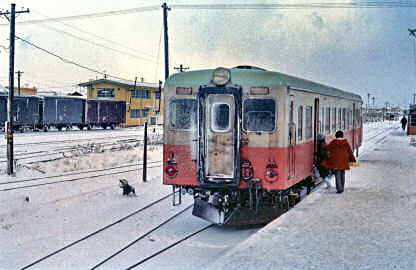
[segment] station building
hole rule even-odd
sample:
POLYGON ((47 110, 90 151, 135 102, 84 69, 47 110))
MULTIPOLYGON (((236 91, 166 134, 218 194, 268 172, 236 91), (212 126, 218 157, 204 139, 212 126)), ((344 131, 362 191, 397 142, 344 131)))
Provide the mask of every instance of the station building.
MULTIPOLYGON (((37 95, 37 88, 33 87, 21 87, 20 90, 20 94, 23 95, 37 95)), ((18 87, 15 86, 14 89, 14 95, 18 95, 19 91, 18 92, 18 87)), ((5 88, 8 92, 9 87, 6 86, 5 88)))
POLYGON ((153 83, 139 82, 130 81, 112 80, 105 78, 102 79, 92 80, 78 85, 82 87, 87 87, 87 98, 101 99, 99 98, 121 100, 126 102, 126 121, 124 126, 132 126, 143 125, 147 120, 150 125, 163 124, 163 88, 159 89, 159 85, 153 83))

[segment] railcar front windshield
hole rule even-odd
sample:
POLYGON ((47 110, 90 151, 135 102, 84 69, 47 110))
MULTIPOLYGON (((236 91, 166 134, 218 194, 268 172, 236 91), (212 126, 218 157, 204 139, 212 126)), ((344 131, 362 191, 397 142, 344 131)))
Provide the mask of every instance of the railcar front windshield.
POLYGON ((276 125, 276 103, 274 99, 267 98, 253 98, 249 99, 245 99, 243 102, 243 130, 249 132, 274 132, 276 125))
POLYGON ((197 116, 198 108, 196 99, 189 99, 191 98, 183 99, 176 98, 171 100, 170 99, 169 108, 169 128, 172 130, 188 130, 186 131, 196 130, 197 124, 197 116))

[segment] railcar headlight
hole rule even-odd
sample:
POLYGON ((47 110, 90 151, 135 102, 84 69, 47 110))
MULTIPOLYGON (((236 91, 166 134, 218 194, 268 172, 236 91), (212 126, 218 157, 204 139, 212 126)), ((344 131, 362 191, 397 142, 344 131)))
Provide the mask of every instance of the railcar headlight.
POLYGON ((223 86, 227 84, 229 82, 231 77, 230 70, 225 68, 219 67, 213 71, 212 80, 215 85, 219 86, 223 86))

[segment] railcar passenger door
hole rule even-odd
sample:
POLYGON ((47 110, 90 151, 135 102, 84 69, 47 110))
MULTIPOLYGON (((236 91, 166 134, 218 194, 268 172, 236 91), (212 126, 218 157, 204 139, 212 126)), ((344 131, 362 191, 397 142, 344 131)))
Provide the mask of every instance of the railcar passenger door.
POLYGON ((288 142, 289 146, 288 159, 288 179, 293 178, 295 175, 295 157, 296 135, 296 126, 294 123, 294 103, 293 99, 294 99, 293 95, 289 95, 289 112, 288 133, 288 142))
POLYGON ((238 128, 238 112, 236 115, 235 100, 234 94, 210 94, 206 96, 205 102, 204 123, 200 123, 205 125, 205 135, 203 152, 204 156, 204 180, 213 183, 217 183, 226 182, 231 183, 235 180, 236 166, 238 165, 235 153, 237 149, 236 148, 236 134, 238 134, 235 129, 238 128))
POLYGON ((314 141, 314 165, 316 164, 317 146, 317 136, 320 131, 321 122, 319 117, 320 107, 320 102, 318 98, 315 98, 314 107, 314 135, 313 133, 314 141))
POLYGON ((356 147, 356 140, 355 135, 356 137, 356 130, 355 132, 356 126, 356 105, 357 104, 353 103, 353 109, 352 118, 353 116, 352 123, 352 149, 354 150, 356 147))

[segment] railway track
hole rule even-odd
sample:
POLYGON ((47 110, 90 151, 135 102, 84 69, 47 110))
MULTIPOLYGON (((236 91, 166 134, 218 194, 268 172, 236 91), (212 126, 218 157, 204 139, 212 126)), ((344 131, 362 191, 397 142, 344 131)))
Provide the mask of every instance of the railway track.
MULTIPOLYGON (((38 151, 28 152, 18 152, 15 156, 16 165, 28 165, 40 162, 48 162, 71 157, 76 157, 90 154, 91 153, 98 153, 106 151, 112 151, 123 150, 127 147, 135 147, 144 140, 132 139, 125 139, 114 142, 102 143, 103 144, 95 143, 89 143, 81 145, 69 146, 38 151), (35 159, 35 161, 21 162, 23 160, 27 160, 29 159, 35 159), (36 159, 38 158, 44 158, 42 159, 36 159)), ((148 140, 148 144, 156 143, 160 140, 160 136, 150 136, 148 140)), ((0 156, 0 163, 7 163, 6 156, 0 156)))
POLYGON ((172 196, 172 194, 168 194, 168 195, 158 199, 134 212, 126 216, 99 229, 67 245, 31 263, 19 269, 21 269, 21 270, 30 268, 30 267, 34 266, 47 259, 61 252, 94 236, 114 226, 143 211, 155 205, 172 196))
POLYGON ((360 158, 366 154, 367 154, 373 150, 374 148, 373 146, 378 144, 384 140, 390 133, 399 129, 400 129, 400 127, 395 125, 393 126, 378 132, 376 134, 372 135, 364 140, 363 139, 363 144, 366 143, 362 148, 364 148, 358 157, 360 157, 360 158))
MULTIPOLYGON (((129 165, 125 165, 112 167, 96 170, 85 172, 79 172, 61 175, 55 176, 49 176, 23 180, 11 182, 12 181, 0 183, 0 185, 12 185, 13 187, 11 187, 0 189, 0 191, 8 191, 29 188, 41 186, 50 185, 68 182, 73 182, 90 179, 111 175, 128 173, 131 172, 135 172, 143 168, 136 168, 127 170, 108 172, 117 169, 122 168, 135 167, 143 164, 131 164, 129 165), (14 185, 24 182, 33 181, 38 181, 42 182, 44 180, 53 178, 54 179, 56 178, 89 173, 98 171, 105 171, 105 173, 97 174, 90 176, 85 176, 81 177, 62 180, 43 183, 38 183, 29 185, 19 186, 13 186, 14 185)), ((146 168, 152 168, 161 167, 161 161, 157 161, 153 162, 148 162, 148 164, 159 164, 157 165, 149 166, 146 168)))
MULTIPOLYGON (((137 135, 130 135, 114 136, 110 136, 94 138, 73 139, 61 140, 57 140, 45 141, 37 142, 29 143, 31 142, 25 143, 15 143, 14 145, 17 149, 17 147, 38 146, 45 145, 58 144, 60 145, 64 143, 85 142, 108 141, 106 140, 111 139, 121 139, 130 138, 134 139, 140 137, 138 138, 142 138, 144 136, 141 134, 137 135)), ((8 146, 6 145, 0 145, 0 148, 5 148, 8 146)))

